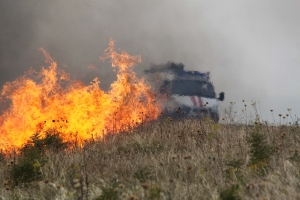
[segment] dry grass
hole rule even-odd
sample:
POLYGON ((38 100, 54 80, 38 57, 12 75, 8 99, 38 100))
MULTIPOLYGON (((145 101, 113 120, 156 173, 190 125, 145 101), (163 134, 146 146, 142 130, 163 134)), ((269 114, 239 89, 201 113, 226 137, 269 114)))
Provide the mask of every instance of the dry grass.
POLYGON ((300 199, 300 160, 298 155, 300 136, 300 130, 293 126, 282 126, 274 127, 257 124, 252 126, 238 125, 223 125, 214 123, 209 120, 201 121, 192 119, 177 121, 167 119, 160 123, 149 124, 138 128, 131 133, 125 133, 107 136, 104 140, 90 142, 82 149, 56 153, 49 150, 46 154, 46 163, 41 169, 43 180, 20 184, 14 187, 10 183, 9 176, 11 158, 6 158, 0 162, 0 182, 2 186, 0 190, 0 199, 148 199, 220 199, 220 192, 235 185, 239 185, 237 192, 242 199, 300 199), (277 149, 271 157, 270 166, 265 174, 258 173, 255 166, 248 166, 250 156, 248 139, 255 130, 266 136, 266 142, 277 149))

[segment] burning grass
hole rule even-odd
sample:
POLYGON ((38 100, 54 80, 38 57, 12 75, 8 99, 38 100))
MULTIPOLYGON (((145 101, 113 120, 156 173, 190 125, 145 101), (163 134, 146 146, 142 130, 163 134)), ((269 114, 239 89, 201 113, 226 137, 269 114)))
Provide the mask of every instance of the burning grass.
POLYGON ((157 118, 160 112, 159 106, 155 100, 155 96, 151 89, 150 85, 146 84, 143 79, 139 79, 131 68, 141 62, 141 56, 132 56, 123 51, 119 53, 115 50, 114 41, 111 40, 108 47, 101 58, 103 60, 109 59, 112 65, 117 71, 117 80, 111 84, 110 90, 106 92, 101 90, 99 86, 100 81, 96 78, 87 86, 76 80, 70 80, 69 75, 63 71, 58 69, 56 62, 42 49, 48 67, 43 67, 39 73, 32 70, 28 72, 23 76, 12 82, 7 82, 1 91, 0 100, 0 105, 4 101, 8 102, 9 106, 0 116, 0 149, 9 151, 15 148, 20 148, 29 138, 34 132, 43 134, 50 128, 54 128, 61 132, 63 140, 69 142, 80 141, 82 142, 95 136, 102 137, 108 133, 117 133, 121 131, 128 130, 146 121, 153 120, 157 118))
MULTIPOLYGON (((36 161, 32 163, 38 175, 37 179, 21 181, 16 185, 12 173, 14 167, 22 164, 22 157, 11 155, 2 158, 0 165, 1 183, 0 195, 2 199, 50 199, 296 199, 300 198, 300 157, 299 153, 300 131, 297 126, 268 126, 257 123, 253 125, 224 125, 215 123, 208 120, 201 121, 193 119, 179 120, 165 120, 160 122, 150 123, 138 127, 130 133, 125 132, 120 134, 107 135, 103 138, 97 138, 85 144, 84 148, 78 148, 74 145, 72 151, 57 150, 57 148, 43 148, 39 157, 42 161, 36 165, 36 161)), ((44 143, 44 147, 48 146, 44 143)))

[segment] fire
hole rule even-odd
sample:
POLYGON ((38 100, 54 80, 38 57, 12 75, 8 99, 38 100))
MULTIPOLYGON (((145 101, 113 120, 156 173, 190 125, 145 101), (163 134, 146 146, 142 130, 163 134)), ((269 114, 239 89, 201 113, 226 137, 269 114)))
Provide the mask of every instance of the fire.
POLYGON ((104 134, 111 133, 117 133, 123 130, 129 130, 146 121, 156 119, 160 112, 159 106, 155 102, 155 96, 149 85, 145 83, 143 79, 139 79, 132 70, 133 67, 142 61, 140 56, 132 56, 125 52, 118 53, 115 49, 114 41, 110 40, 109 45, 100 59, 104 60, 110 59, 113 67, 117 69, 117 80, 111 84, 110 90, 106 92, 99 88, 100 81, 96 77, 89 85, 85 86, 82 82, 71 80, 66 72, 58 69, 57 64, 50 56, 49 54, 42 49, 45 57, 45 61, 49 66, 46 68, 43 67, 39 73, 32 70, 28 71, 25 75, 12 82, 7 82, 2 89, 0 99, 0 104, 7 100, 10 102, 9 106, 0 116, 0 149, 5 150, 10 150, 21 147, 36 132, 43 134, 47 129, 55 129, 61 133, 64 140, 70 142, 87 140, 93 137, 103 137, 104 134))

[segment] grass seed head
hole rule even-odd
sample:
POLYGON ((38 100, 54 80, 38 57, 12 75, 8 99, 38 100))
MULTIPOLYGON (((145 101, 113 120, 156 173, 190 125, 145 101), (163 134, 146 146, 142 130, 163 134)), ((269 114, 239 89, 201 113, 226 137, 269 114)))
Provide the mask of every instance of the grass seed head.
POLYGON ((75 184, 80 182, 81 181, 77 178, 76 178, 74 179, 73 180, 74 185, 75 184))
POLYGON ((184 158, 185 160, 190 159, 191 159, 192 156, 191 155, 188 155, 184 156, 184 158))
POLYGON ((80 183, 76 183, 74 186, 74 188, 78 189, 79 187, 80 189, 81 184, 80 183))
POLYGON ((3 184, 3 186, 9 185, 9 181, 6 180, 3 184))
POLYGON ((146 190, 148 190, 150 187, 151 186, 149 182, 145 182, 147 183, 142 183, 141 186, 146 190))
POLYGON ((137 200, 138 198, 134 195, 130 195, 128 199, 131 200, 137 200))
POLYGON ((45 179, 43 182, 46 184, 50 183, 49 182, 49 180, 45 179))

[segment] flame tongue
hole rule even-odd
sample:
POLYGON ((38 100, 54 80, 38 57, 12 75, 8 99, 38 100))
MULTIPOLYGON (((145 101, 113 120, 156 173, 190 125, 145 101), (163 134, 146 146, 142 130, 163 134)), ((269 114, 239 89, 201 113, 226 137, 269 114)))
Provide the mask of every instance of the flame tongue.
POLYGON ((110 40, 109 46, 105 51, 102 60, 111 59, 112 66, 118 68, 117 79, 111 86, 110 91, 106 92, 102 91, 99 87, 99 82, 96 77, 89 86, 84 86, 80 81, 70 81, 68 74, 63 71, 57 69, 57 65, 47 53, 43 50, 49 68, 42 68, 40 73, 31 71, 15 81, 6 83, 1 92, 2 99, 10 99, 11 103, 9 108, 0 116, 0 149, 5 150, 9 150, 20 147, 36 132, 43 132, 51 128, 61 132, 62 136, 65 141, 81 141, 89 139, 93 136, 103 137, 102 133, 112 132, 116 133, 121 130, 127 130, 146 120, 156 119, 160 112, 158 107, 155 103, 154 95, 149 85, 145 84, 143 80, 138 79, 132 69, 133 66, 141 62, 141 56, 132 56, 125 52, 117 53, 114 48, 114 41, 110 40))

